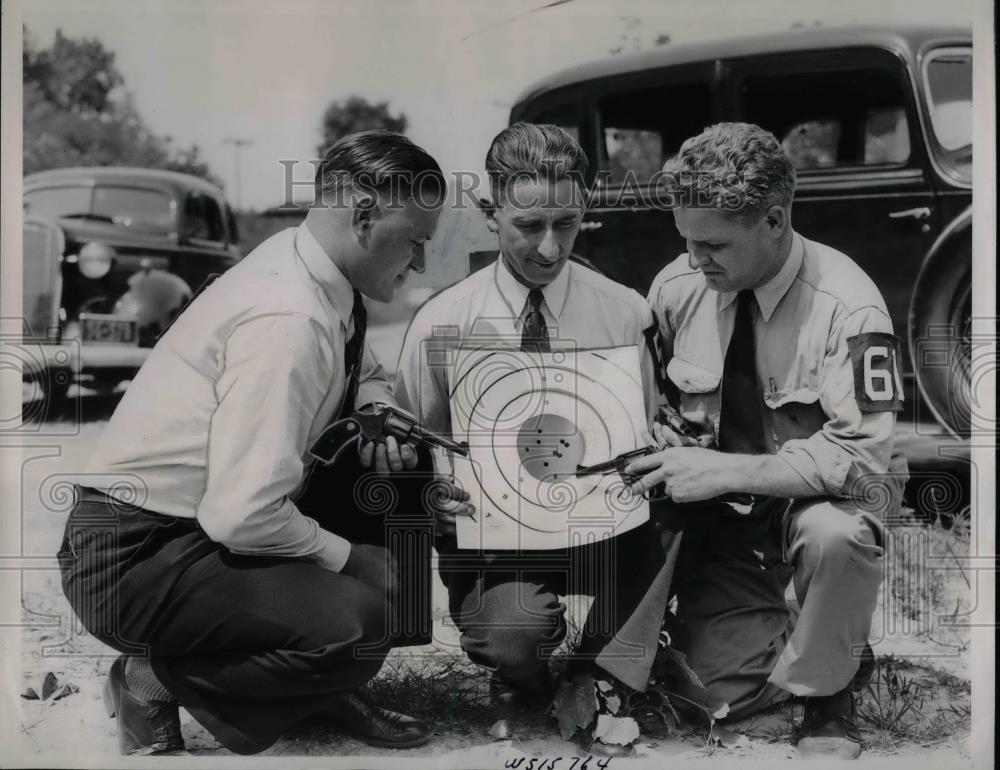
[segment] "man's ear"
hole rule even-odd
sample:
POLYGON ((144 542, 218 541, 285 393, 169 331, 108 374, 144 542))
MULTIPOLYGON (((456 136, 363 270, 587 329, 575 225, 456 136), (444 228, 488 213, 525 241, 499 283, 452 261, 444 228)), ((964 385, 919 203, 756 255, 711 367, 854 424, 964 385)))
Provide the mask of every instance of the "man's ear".
POLYGON ((369 193, 358 193, 353 200, 352 227, 358 238, 367 238, 372 224, 374 220, 377 216, 378 210, 377 200, 375 196, 369 193))
POLYGON ((479 197, 477 201, 479 209, 484 215, 486 219, 488 229, 494 233, 498 232, 499 227, 496 221, 496 205, 484 197, 479 197))
POLYGON ((765 221, 772 237, 776 239, 782 236, 787 228, 789 221, 788 209, 780 205, 773 205, 767 211, 765 215, 765 221))

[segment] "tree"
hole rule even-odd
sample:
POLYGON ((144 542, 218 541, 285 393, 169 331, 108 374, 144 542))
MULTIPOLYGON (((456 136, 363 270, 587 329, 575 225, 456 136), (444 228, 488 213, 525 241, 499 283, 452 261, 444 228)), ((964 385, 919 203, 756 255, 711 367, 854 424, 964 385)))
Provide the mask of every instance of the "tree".
POLYGON ((403 112, 395 116, 390 115, 388 102, 370 103, 362 97, 356 95, 330 104, 323 114, 321 130, 322 134, 322 142, 318 148, 318 157, 324 157, 328 148, 334 143, 348 134, 358 131, 377 128, 381 128, 401 133, 405 132, 408 122, 403 112))
POLYGON ((177 151, 173 149, 171 137, 154 134, 142 119, 129 92, 124 89, 125 80, 115 65, 115 55, 96 39, 71 39, 58 30, 51 48, 36 51, 26 29, 23 56, 24 104, 24 170, 25 174, 46 169, 70 166, 123 165, 179 170, 219 183, 202 159, 197 145, 177 151))

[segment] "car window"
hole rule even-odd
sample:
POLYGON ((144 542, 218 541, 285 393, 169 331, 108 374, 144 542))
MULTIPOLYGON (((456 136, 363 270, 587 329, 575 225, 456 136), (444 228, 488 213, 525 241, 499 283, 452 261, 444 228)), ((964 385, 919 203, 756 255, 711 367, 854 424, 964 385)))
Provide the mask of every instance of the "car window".
POLYGON ((925 88, 933 133, 938 149, 938 156, 948 165, 971 182, 972 148, 972 59, 971 50, 967 48, 950 48, 933 51, 925 62, 924 69, 925 88))
POLYGON ((741 119, 764 126, 776 135, 797 169, 802 170, 860 166, 897 165, 906 163, 911 151, 903 85, 897 74, 881 69, 860 69, 748 77, 739 84, 741 119))
POLYGON ((25 214, 53 218, 57 218, 71 214, 81 213, 85 214, 90 213, 92 187, 86 186, 68 186, 66 187, 50 187, 24 192, 24 204, 25 214))
POLYGON ((166 234, 175 230, 175 217, 170 198, 164 193, 154 190, 139 188, 101 185, 95 188, 91 213, 97 217, 107 218, 115 224, 133 230, 149 233, 166 234))
POLYGON ((189 193, 186 199, 184 233, 187 238, 198 239, 220 242, 225 240, 225 227, 221 212, 217 203, 212 197, 198 193, 189 193))
POLYGON ((558 126, 566 131, 578 142, 580 141, 580 109, 577 103, 571 102, 560 105, 549 106, 539 111, 530 118, 530 122, 538 124, 552 124, 558 126))
POLYGON ((598 108, 603 133, 602 138, 610 176, 609 184, 623 184, 630 175, 637 183, 645 183, 661 170, 665 161, 676 153, 685 139, 701 132, 711 121, 711 91, 708 82, 670 84, 609 94, 599 101, 598 108))

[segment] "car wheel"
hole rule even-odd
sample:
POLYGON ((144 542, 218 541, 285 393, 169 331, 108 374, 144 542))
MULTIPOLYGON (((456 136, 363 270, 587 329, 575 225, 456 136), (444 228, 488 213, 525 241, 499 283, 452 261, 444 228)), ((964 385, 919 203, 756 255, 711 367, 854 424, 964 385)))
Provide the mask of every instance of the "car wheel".
POLYGON ((935 419, 955 436, 969 436, 974 399, 972 327, 972 279, 971 239, 967 234, 943 253, 937 255, 933 264, 923 270, 912 300, 909 317, 910 350, 919 389, 925 403, 935 419))

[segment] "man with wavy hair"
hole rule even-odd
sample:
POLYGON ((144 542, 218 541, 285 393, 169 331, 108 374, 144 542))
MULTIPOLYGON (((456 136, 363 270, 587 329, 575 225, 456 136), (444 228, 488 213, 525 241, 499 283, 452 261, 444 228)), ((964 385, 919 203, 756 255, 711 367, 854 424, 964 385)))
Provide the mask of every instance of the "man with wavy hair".
POLYGON ((882 574, 883 520, 898 511, 906 475, 905 461, 893 445, 894 418, 903 398, 898 371, 900 348, 883 300, 870 278, 844 254, 796 234, 790 223, 796 171, 773 135, 754 125, 723 122, 686 141, 665 167, 664 179, 674 197, 676 225, 689 249, 658 274, 648 293, 662 341, 669 395, 703 432, 696 440, 657 427, 662 452, 634 462, 628 471, 646 473, 641 488, 665 482, 667 494, 685 510, 683 541, 674 580, 678 612, 669 618, 672 638, 707 686, 731 704, 730 719, 742 717, 795 695, 807 699, 797 742, 802 755, 856 757, 861 751, 852 695, 870 673, 868 636, 882 574), (751 505, 733 505, 703 502, 732 492, 752 495, 751 505), (800 607, 793 613, 784 594, 791 581, 800 607))

